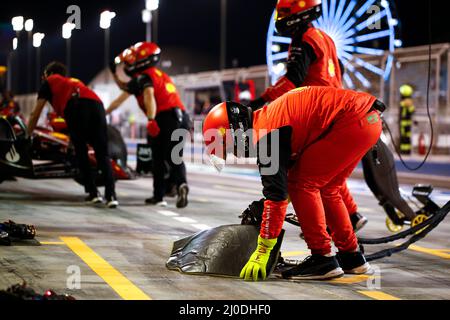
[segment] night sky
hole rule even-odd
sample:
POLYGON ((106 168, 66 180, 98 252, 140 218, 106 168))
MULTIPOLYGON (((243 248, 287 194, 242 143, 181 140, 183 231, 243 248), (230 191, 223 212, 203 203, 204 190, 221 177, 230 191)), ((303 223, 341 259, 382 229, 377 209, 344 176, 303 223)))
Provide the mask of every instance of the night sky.
MULTIPOLYGON (((0 64, 6 64, 6 57, 11 48, 12 39, 14 35, 10 22, 13 16, 20 15, 34 19, 35 25, 33 32, 44 32, 46 36, 41 49, 42 55, 42 66, 52 60, 65 60, 65 42, 61 36, 61 26, 67 20, 66 8, 73 3, 81 6, 82 20, 82 29, 74 31, 72 38, 72 74, 87 82, 93 78, 103 67, 103 31, 99 26, 99 13, 106 9, 117 12, 117 17, 113 20, 111 30, 111 58, 125 48, 145 38, 145 26, 141 21, 141 11, 144 7, 145 0, 102 0, 78 1, 74 0, 44 1, 17 1, 2 1, 0 12, 0 64)), ((219 65, 220 39, 220 0, 160 0, 158 31, 158 42, 162 49, 170 47, 210 56, 213 62, 208 65, 206 69, 217 69, 219 65)), ((277 0, 228 0, 228 32, 227 66, 231 66, 235 58, 240 67, 265 64, 265 41, 268 23, 277 0)), ((402 39, 405 47, 427 44, 427 1, 409 0, 397 0, 397 10, 402 26, 402 39)), ((448 26, 444 1, 433 1, 433 16, 432 23, 434 43, 450 42, 450 32, 448 26)), ((19 45, 20 63, 20 75, 24 78, 26 69, 26 33, 22 32, 19 45)), ((32 75, 36 74, 33 66, 32 75)))

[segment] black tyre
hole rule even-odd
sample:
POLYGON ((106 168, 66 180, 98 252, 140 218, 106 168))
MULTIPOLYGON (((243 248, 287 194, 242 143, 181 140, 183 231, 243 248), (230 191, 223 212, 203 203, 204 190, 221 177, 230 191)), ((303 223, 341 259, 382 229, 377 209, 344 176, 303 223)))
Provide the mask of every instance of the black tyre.
POLYGON ((119 130, 109 125, 107 126, 108 144, 109 156, 121 166, 126 169, 127 161, 127 148, 124 140, 119 130))

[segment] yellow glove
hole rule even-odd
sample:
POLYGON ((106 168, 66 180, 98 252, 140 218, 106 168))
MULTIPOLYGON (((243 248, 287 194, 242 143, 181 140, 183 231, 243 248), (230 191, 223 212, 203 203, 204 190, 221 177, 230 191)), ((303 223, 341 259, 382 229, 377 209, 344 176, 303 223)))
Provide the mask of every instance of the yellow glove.
POLYGON ((240 278, 244 278, 247 282, 251 280, 257 281, 260 273, 263 280, 266 278, 266 268, 271 252, 273 248, 277 242, 277 238, 273 239, 265 239, 258 236, 258 243, 257 248, 241 271, 240 278))

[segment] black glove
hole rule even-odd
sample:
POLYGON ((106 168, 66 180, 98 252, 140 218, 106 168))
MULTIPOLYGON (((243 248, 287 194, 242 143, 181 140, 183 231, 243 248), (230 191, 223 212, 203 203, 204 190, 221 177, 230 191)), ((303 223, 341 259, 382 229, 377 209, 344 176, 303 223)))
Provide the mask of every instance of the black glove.
POLYGON ((36 234, 36 230, 34 226, 33 225, 17 224, 13 221, 9 220, 0 224, 0 230, 8 233, 10 237, 21 239, 34 239, 36 234))
POLYGON ((242 218, 241 223, 243 225, 251 225, 260 226, 262 222, 262 217, 264 209, 264 203, 265 199, 264 198, 257 201, 255 201, 251 203, 248 207, 239 217, 242 218))
POLYGON ((259 109, 264 106, 267 102, 261 97, 251 101, 249 104, 253 111, 255 111, 259 109))
POLYGON ((117 66, 115 62, 113 60, 111 63, 110 61, 109 67, 112 73, 115 74, 116 72, 116 68, 117 66))

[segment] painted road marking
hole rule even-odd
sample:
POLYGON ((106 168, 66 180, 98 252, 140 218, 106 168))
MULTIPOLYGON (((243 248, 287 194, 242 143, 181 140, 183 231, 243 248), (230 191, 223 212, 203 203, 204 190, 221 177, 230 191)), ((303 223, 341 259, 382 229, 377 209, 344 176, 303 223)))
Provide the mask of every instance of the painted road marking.
POLYGON ((205 230, 210 229, 211 227, 207 225, 203 224, 192 224, 193 227, 202 231, 205 230))
POLYGON ((158 213, 162 214, 162 215, 170 217, 179 216, 179 214, 171 211, 165 210, 158 210, 158 213))
POLYGON ((328 281, 328 282, 338 284, 351 284, 363 282, 367 282, 369 280, 373 280, 377 278, 379 278, 379 276, 367 275, 355 275, 351 276, 345 276, 340 278, 336 278, 328 281))
POLYGON ((196 223, 197 221, 193 219, 186 217, 174 217, 172 218, 180 222, 187 223, 196 223))
POLYGON ((47 241, 40 242, 41 245, 65 245, 65 243, 63 242, 51 241, 45 242, 47 241))
POLYGON ((444 249, 431 249, 422 247, 415 245, 410 245, 409 248, 410 249, 415 251, 432 255, 437 256, 444 259, 450 259, 450 254, 444 252, 449 252, 450 250, 444 249))
POLYGON ((361 213, 373 213, 377 212, 377 210, 370 208, 362 207, 358 207, 358 211, 361 213))
POLYGON ((286 252, 282 252, 282 256, 285 257, 294 257, 298 256, 307 255, 310 253, 306 251, 288 251, 286 252))
POLYGON ((196 221, 196 220, 186 217, 180 217, 178 213, 167 210, 158 210, 158 214, 159 213, 165 216, 173 218, 173 219, 183 223, 188 223, 193 227, 201 231, 208 229, 212 228, 211 227, 205 224, 201 224, 196 221))
POLYGON ((125 300, 151 300, 151 298, 129 280, 89 247, 83 241, 76 237, 60 237, 61 240, 77 255, 96 273, 122 298, 125 300))
POLYGON ((396 297, 380 291, 373 291, 368 290, 364 291, 358 291, 358 293, 362 294, 376 300, 401 300, 400 298, 396 297))
POLYGON ((262 195, 262 191, 260 190, 258 191, 250 189, 238 188, 237 188, 233 186, 218 185, 214 185, 214 188, 224 190, 237 192, 241 192, 254 195, 258 195, 260 196, 262 195))

